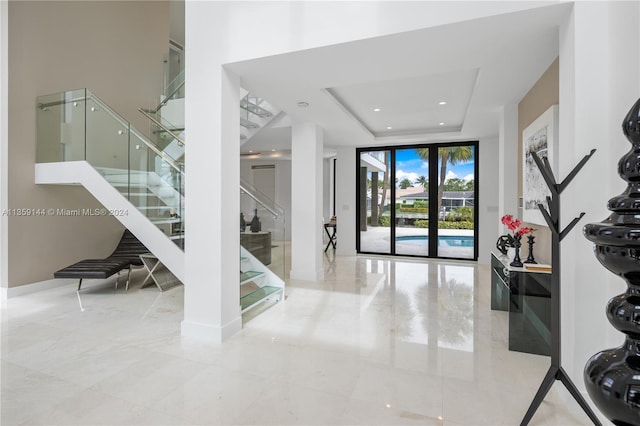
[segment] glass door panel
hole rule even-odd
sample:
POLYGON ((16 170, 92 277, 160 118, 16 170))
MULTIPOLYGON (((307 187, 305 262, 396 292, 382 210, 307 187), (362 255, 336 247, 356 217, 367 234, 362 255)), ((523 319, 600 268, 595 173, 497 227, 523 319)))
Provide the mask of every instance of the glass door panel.
POLYGON ((391 216, 390 203, 391 197, 390 178, 390 151, 379 151, 360 152, 359 165, 360 185, 358 189, 359 199, 359 251, 369 253, 380 253, 387 254, 391 253, 391 216))
POLYGON ((396 149, 395 155, 395 253, 399 255, 429 256, 429 148, 410 148, 408 149, 396 149))
POLYGON ((438 148, 438 185, 437 189, 438 221, 438 257, 465 259, 475 259, 475 222, 476 218, 475 205, 475 145, 457 145, 438 148))

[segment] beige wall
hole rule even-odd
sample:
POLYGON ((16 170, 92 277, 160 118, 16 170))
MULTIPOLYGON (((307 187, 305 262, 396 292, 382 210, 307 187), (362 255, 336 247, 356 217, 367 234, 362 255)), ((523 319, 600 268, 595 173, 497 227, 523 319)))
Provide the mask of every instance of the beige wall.
MULTIPOLYGON (((518 106, 518 159, 522 159, 523 146, 522 133, 530 124, 550 107, 559 103, 559 59, 556 59, 545 72, 520 102, 518 106)), ((534 247, 534 256, 539 263, 551 263, 551 234, 549 228, 545 226, 526 224, 537 229, 534 234, 536 237, 536 243, 534 247)), ((522 163, 518 160, 518 196, 522 198, 522 163)), ((524 261, 528 253, 528 247, 523 244, 523 249, 520 253, 524 261)))
MULTIPOLYGON (((8 208, 80 209, 101 207, 83 187, 40 186, 34 185, 35 141, 35 100, 36 96, 85 87, 89 89, 142 131, 148 125, 136 108, 151 106, 162 91, 163 56, 168 52, 169 24, 169 2, 135 1, 101 2, 11 1, 9 5, 9 89, 8 208)), ((118 221, 109 217, 77 217, 40 216, 36 217, 10 217, 8 227, 8 283, 2 284, 11 287, 51 279, 54 271, 83 258, 102 257, 110 253, 119 238, 122 228, 118 221)))

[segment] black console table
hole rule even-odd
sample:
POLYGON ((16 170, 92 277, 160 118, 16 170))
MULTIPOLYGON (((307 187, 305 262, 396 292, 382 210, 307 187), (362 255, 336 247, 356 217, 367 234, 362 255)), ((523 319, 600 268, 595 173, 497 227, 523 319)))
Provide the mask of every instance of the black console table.
POLYGON ((551 274, 546 272, 533 272, 524 268, 511 267, 506 257, 492 253, 491 268, 491 310, 509 311, 509 350, 517 351, 549 356, 551 352, 551 333, 550 329, 551 303, 551 274))

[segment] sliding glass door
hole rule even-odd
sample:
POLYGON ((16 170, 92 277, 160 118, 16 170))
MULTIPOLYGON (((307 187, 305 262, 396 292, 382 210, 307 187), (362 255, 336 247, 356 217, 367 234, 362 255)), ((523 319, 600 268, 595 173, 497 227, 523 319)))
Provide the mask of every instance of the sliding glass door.
POLYGON ((395 198, 395 254, 404 255, 429 256, 429 148, 407 148, 395 150, 395 177, 396 181, 395 198))
POLYGON ((358 221, 357 248, 359 253, 385 254, 409 256, 450 258, 477 260, 477 236, 476 185, 478 172, 477 167, 477 141, 465 143, 435 144, 357 150, 358 172, 358 221))

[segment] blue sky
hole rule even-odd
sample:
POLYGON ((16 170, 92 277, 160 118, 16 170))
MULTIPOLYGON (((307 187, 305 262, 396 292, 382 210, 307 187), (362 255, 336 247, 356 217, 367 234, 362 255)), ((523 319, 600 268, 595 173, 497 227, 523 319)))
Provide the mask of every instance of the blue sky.
MULTIPOLYGON (((428 170, 427 163, 418 156, 415 149, 400 149, 396 151, 396 176, 399 182, 407 177, 413 184, 420 175, 428 176, 428 170)), ((447 179, 452 178, 459 178, 465 180, 473 180, 474 166, 474 161, 464 163, 460 163, 455 166, 447 165, 447 179)))

